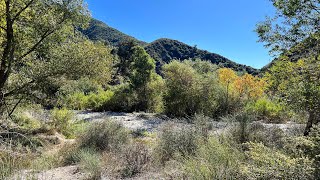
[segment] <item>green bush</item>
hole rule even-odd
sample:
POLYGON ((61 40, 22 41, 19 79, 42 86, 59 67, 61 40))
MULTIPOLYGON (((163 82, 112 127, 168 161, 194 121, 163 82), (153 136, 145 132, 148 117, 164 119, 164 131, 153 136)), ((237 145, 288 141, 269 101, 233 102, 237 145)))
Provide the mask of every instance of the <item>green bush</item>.
POLYGON ((96 109, 100 108, 103 104, 108 103, 114 95, 114 92, 108 90, 106 91, 99 91, 96 93, 91 93, 87 95, 86 96, 83 92, 79 92, 69 95, 67 95, 63 101, 65 102, 61 103, 65 105, 62 105, 71 109, 79 110, 92 109, 96 109))
POLYGON ((285 144, 284 150, 296 158, 307 157, 313 160, 313 166, 315 169, 314 177, 320 177, 320 127, 319 125, 312 128, 310 133, 308 137, 304 136, 292 137, 287 138, 287 140, 285 144))
POLYGON ((223 138, 219 139, 214 137, 210 137, 207 143, 202 144, 196 152, 194 156, 190 156, 185 159, 182 163, 182 168, 186 177, 189 179, 237 179, 239 176, 239 166, 244 159, 244 156, 240 150, 238 150, 236 146, 231 144, 223 138))
POLYGON ((287 120, 286 117, 285 110, 284 106, 279 103, 277 103, 266 98, 262 98, 252 103, 250 103, 246 106, 246 110, 251 113, 255 114, 258 118, 266 120, 270 122, 272 122, 279 123, 284 122, 287 120))
POLYGON ((82 93, 86 95, 90 94, 91 93, 97 93, 102 90, 101 84, 97 83, 98 82, 93 81, 86 77, 87 78, 82 78, 78 80, 69 80, 62 86, 60 88, 57 94, 60 97, 64 97, 73 94, 78 93, 82 93))
POLYGON ((190 127, 177 127, 175 128, 173 124, 169 123, 162 128, 162 129, 159 136, 160 136, 156 146, 155 149, 155 154, 157 161, 163 165, 168 161, 175 158, 179 156, 184 157, 194 154, 197 148, 197 144, 199 139, 198 137, 199 137, 195 129, 190 127))
POLYGON ((314 170, 312 166, 312 161, 307 158, 302 157, 300 158, 294 158, 287 155, 281 152, 267 147, 260 143, 253 143, 251 142, 246 144, 248 151, 246 152, 246 156, 248 160, 247 163, 241 166, 241 173, 245 179, 313 179, 313 172, 314 170))
POLYGON ((107 91, 99 91, 97 94, 93 93, 89 94, 88 99, 88 103, 86 108, 89 109, 97 109, 103 105, 105 103, 109 102, 112 98, 114 96, 114 92, 113 92, 109 90, 107 91))
POLYGON ((17 124, 20 128, 28 130, 35 129, 37 129, 41 127, 42 126, 41 122, 33 117, 29 116, 25 113, 19 112, 14 114, 13 114, 12 118, 13 122, 17 124))
POLYGON ((247 142, 249 139, 250 130, 249 132, 250 123, 253 121, 253 117, 252 115, 247 113, 248 112, 238 112, 238 113, 221 117, 221 120, 225 122, 232 123, 233 125, 229 132, 230 132, 232 137, 234 141, 241 144, 247 142))
POLYGON ((103 111, 107 111, 126 112, 133 112, 135 107, 137 103, 137 97, 136 93, 130 90, 129 84, 123 84, 121 85, 116 86, 112 89, 114 93, 114 94, 110 100, 104 103, 98 109, 98 110, 103 111))
POLYGON ((90 177, 90 179, 100 179, 101 177, 102 168, 101 155, 95 151, 91 149, 82 149, 78 152, 77 156, 79 163, 80 169, 86 173, 88 173, 90 177))
POLYGON ((81 148, 89 148, 96 149, 100 151, 112 151, 119 150, 120 147, 127 142, 129 137, 129 133, 121 124, 114 122, 110 120, 103 120, 105 121, 101 121, 92 123, 78 139, 81 148))
POLYGON ((52 125, 55 130, 64 135, 68 138, 70 138, 74 135, 72 130, 73 128, 74 120, 74 114, 73 112, 68 110, 65 108, 61 109, 55 109, 51 111, 51 115, 52 125))
POLYGON ((171 116, 181 117, 192 116, 197 113, 203 113, 204 115, 212 117, 217 115, 216 113, 218 109, 219 86, 217 80, 215 73, 211 72, 205 73, 196 71, 190 64, 186 63, 182 63, 177 61, 174 61, 169 64, 164 66, 164 74, 166 81, 167 90, 164 96, 165 108, 165 113, 171 116))

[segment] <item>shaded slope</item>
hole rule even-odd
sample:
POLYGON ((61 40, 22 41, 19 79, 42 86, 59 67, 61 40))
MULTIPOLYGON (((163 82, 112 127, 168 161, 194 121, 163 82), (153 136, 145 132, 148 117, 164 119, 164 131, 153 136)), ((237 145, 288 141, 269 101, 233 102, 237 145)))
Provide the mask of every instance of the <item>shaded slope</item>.
POLYGON ((202 60, 210 61, 211 63, 219 65, 221 67, 225 67, 233 69, 241 72, 245 71, 251 74, 258 74, 259 70, 253 68, 249 66, 238 64, 218 54, 208 52, 204 50, 200 50, 195 47, 190 46, 184 43, 180 42, 176 40, 167 39, 163 38, 155 41, 149 44, 145 47, 146 51, 157 61, 158 61, 162 64, 168 63, 174 59, 182 60, 189 59, 194 59, 198 58, 202 60))

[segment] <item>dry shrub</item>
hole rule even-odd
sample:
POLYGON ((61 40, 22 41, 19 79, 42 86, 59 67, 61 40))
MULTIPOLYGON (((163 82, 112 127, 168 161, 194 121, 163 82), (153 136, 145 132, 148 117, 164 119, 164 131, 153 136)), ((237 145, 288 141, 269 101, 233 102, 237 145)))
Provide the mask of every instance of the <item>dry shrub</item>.
POLYGON ((103 155, 106 168, 108 172, 108 173, 117 178, 129 178, 135 176, 135 175, 143 172, 144 171, 148 170, 149 166, 151 162, 151 157, 148 149, 145 144, 138 142, 134 142, 122 147, 120 151, 116 153, 107 153, 103 155))
POLYGON ((95 122, 89 126, 86 130, 78 139, 81 148, 90 148, 95 149, 101 151, 118 151, 123 144, 127 143, 129 138, 129 134, 127 130, 120 124, 110 120, 107 120, 103 121, 95 122))
POLYGON ((145 169, 147 168, 148 164, 150 161, 150 154, 148 149, 144 144, 140 143, 134 143, 127 146, 122 149, 121 157, 123 165, 123 169, 121 173, 123 177, 131 177, 136 174, 140 173, 145 169))
POLYGON ((197 148, 197 144, 199 140, 199 135, 196 130, 195 128, 190 127, 186 126, 178 127, 174 127, 174 124, 170 123, 168 123, 161 129, 160 136, 154 152, 155 153, 155 157, 160 164, 164 165, 165 163, 166 162, 179 156, 184 157, 194 154, 197 148))

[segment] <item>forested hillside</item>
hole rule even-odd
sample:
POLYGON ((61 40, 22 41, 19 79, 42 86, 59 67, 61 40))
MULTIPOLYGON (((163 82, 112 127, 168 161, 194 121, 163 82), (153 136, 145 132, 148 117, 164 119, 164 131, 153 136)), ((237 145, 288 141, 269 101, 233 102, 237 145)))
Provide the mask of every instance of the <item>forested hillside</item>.
POLYGON ((258 74, 259 70, 253 68, 249 66, 238 64, 233 61, 226 58, 220 55, 203 50, 200 50, 196 48, 176 40, 166 39, 160 39, 150 43, 140 41, 117 30, 96 19, 92 19, 89 24, 88 28, 80 31, 86 36, 93 41, 101 41, 116 47, 118 47, 123 43, 130 41, 142 46, 145 48, 149 55, 157 61, 157 69, 161 69, 159 67, 170 62, 173 60, 178 60, 199 59, 213 63, 222 67, 230 68, 236 71, 242 72, 246 72, 250 74, 258 74))
POLYGON ((115 29, 96 19, 91 18, 89 25, 87 28, 81 28, 80 31, 86 36, 90 39, 94 41, 101 41, 113 46, 118 46, 120 42, 133 41, 140 45, 145 45, 146 43, 142 41, 140 41, 136 39, 135 38, 125 34, 116 29, 115 29))
POLYGON ((173 60, 201 59, 202 60, 211 62, 213 64, 219 65, 219 67, 223 67, 230 68, 236 71, 241 72, 246 72, 250 74, 258 74, 258 70, 246 65, 238 64, 220 55, 203 50, 198 49, 197 47, 193 47, 184 43, 180 42, 176 40, 166 39, 159 39, 145 46, 146 51, 156 60, 163 63, 169 63, 173 60))
MULTIPOLYGON (((300 59, 309 57, 314 55, 320 52, 320 33, 318 32, 317 32, 313 34, 312 35, 301 42, 282 53, 282 56, 286 56, 291 60, 289 61, 295 62, 299 60, 300 59)), ((261 72, 265 72, 273 66, 276 62, 281 61, 281 59, 277 58, 275 58, 272 62, 268 64, 261 69, 261 72)))

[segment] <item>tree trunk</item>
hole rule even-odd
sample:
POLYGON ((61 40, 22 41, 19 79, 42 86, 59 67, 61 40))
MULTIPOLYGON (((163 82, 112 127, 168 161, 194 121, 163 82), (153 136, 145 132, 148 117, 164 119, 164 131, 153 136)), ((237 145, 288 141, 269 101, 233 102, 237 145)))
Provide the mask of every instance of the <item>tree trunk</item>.
POLYGON ((304 136, 308 136, 310 132, 312 127, 313 127, 313 125, 317 123, 317 117, 315 112, 309 112, 309 116, 307 124, 305 129, 304 136))

